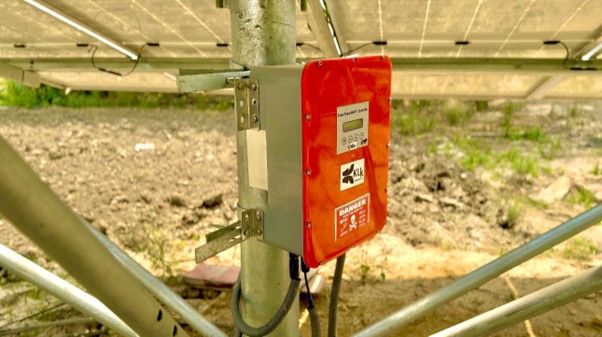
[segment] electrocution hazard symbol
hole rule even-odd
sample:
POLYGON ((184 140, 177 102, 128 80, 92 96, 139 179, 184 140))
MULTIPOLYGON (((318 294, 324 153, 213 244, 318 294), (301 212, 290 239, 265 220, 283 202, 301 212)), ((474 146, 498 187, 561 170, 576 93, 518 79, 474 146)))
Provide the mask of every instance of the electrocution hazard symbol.
POLYGON ((368 224, 370 217, 370 195, 367 194, 335 209, 335 241, 368 224))

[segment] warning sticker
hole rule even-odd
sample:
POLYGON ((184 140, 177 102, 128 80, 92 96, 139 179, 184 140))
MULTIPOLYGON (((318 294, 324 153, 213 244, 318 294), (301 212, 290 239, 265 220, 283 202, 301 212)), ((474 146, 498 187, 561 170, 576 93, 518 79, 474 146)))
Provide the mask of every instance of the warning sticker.
POLYGON ((340 190, 342 191, 350 188, 356 186, 363 184, 364 180, 364 169, 365 167, 364 162, 364 158, 348 163, 340 166, 340 190))
POLYGON ((335 241, 368 224, 370 217, 370 195, 367 194, 335 209, 335 241))

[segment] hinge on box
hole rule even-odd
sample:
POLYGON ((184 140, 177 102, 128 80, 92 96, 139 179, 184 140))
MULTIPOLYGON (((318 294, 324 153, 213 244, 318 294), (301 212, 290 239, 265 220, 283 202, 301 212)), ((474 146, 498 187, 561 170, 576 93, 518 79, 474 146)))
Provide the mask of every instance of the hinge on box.
POLYGON ((255 236, 263 238, 263 211, 254 209, 243 210, 241 214, 241 221, 237 222, 206 235, 206 244, 195 249, 195 261, 199 263, 213 256, 234 246, 251 237, 255 236))
POLYGON ((235 80, 235 107, 237 119, 237 127, 238 131, 241 131, 260 127, 259 102, 259 83, 257 79, 249 78, 243 78, 235 80))

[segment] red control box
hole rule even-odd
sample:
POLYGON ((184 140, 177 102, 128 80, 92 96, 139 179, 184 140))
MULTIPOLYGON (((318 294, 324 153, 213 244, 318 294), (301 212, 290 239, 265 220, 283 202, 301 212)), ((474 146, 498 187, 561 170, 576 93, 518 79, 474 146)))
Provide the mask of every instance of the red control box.
POLYGON ((260 94, 261 130, 265 130, 267 170, 266 185, 268 206, 265 212, 263 241, 301 255, 308 266, 315 267, 339 256, 351 248, 370 238, 383 227, 386 221, 390 126, 390 101, 392 68, 389 58, 382 56, 313 61, 301 66, 263 67, 251 70, 251 77, 259 79, 260 94))

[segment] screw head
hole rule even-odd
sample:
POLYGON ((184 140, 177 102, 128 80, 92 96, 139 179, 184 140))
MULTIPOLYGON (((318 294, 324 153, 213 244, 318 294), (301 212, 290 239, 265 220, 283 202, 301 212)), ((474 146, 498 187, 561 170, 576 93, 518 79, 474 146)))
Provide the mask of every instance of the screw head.
POLYGON ((253 114, 253 120, 256 124, 259 120, 259 116, 257 114, 253 114))
POLYGON ((306 227, 309 228, 313 227, 312 226, 311 222, 307 222, 309 223, 306 223, 306 227))
POLYGON ((306 120, 310 120, 311 119, 311 115, 310 114, 306 114, 305 117, 306 120))
POLYGON ((257 213, 256 215, 256 219, 257 221, 261 221, 262 219, 262 218, 260 213, 257 213))
POLYGON ((255 91, 257 89, 257 85, 254 83, 253 82, 250 86, 251 90, 255 91))
POLYGON ((310 174, 311 176, 311 170, 307 170, 306 169, 305 174, 309 176, 310 174))
POLYGON ((257 229, 256 232, 257 235, 262 235, 262 230, 261 229, 257 229))
POLYGON ((321 67, 322 66, 322 62, 320 59, 317 63, 318 67, 321 67))

